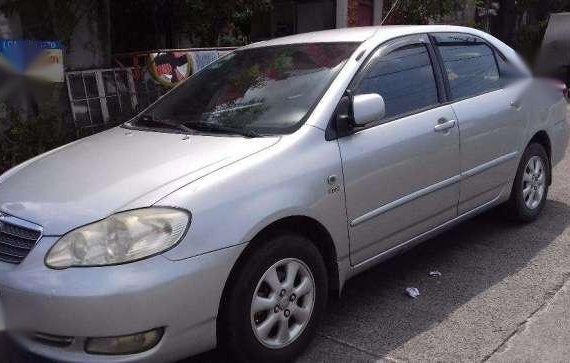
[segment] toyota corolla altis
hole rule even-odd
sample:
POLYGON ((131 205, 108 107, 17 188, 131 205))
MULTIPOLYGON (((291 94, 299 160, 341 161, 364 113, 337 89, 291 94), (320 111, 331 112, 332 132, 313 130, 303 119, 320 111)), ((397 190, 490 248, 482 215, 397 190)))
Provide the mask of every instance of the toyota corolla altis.
POLYGON ((11 337, 25 349, 53 360, 83 362, 172 361, 218 347, 242 361, 291 361, 309 344, 331 292, 338 295, 347 279, 397 253, 489 208, 501 205, 509 218, 524 222, 536 220, 545 204, 554 165, 562 159, 568 142, 567 103, 561 91, 534 77, 513 50, 488 34, 469 28, 446 26, 405 26, 358 28, 309 33, 253 44, 234 51, 188 79, 124 125, 61 147, 15 167, 0 177, 0 302, 11 337))

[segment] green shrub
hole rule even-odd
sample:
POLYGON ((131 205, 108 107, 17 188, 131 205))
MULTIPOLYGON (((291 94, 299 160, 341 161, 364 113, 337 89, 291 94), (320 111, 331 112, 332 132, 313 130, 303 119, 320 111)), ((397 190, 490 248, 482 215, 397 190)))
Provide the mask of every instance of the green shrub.
POLYGON ((9 111, 2 121, 0 117, 0 125, 6 128, 2 131, 0 128, 0 174, 14 166, 33 157, 70 142, 77 138, 74 128, 66 121, 62 115, 55 112, 44 112, 34 117, 29 117, 23 120, 16 111, 9 111))
POLYGON ((543 21, 536 24, 525 25, 520 28, 515 36, 515 42, 514 47, 522 56, 530 66, 534 66, 538 52, 539 52, 547 25, 547 22, 543 21))

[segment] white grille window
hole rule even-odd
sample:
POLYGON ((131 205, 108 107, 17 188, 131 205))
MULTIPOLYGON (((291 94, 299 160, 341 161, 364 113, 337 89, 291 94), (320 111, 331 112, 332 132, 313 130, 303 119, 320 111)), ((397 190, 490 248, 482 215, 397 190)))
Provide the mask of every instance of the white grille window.
POLYGON ((101 128, 108 124, 112 124, 123 120, 134 113, 138 104, 136 91, 131 69, 118 68, 116 69, 108 69, 68 72, 66 78, 73 117, 76 127, 94 129, 101 128))

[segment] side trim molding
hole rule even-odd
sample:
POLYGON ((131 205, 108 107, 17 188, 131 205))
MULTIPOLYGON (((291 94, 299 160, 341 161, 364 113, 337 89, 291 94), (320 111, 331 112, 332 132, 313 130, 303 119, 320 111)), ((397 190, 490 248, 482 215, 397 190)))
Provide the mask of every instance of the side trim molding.
POLYGON ((462 179, 474 176, 498 165, 508 161, 516 157, 520 153, 517 151, 515 151, 497 158, 466 171, 462 175, 462 179))
POLYGON ((437 183, 431 185, 425 188, 412 193, 405 196, 392 202, 386 204, 363 215, 353 220, 350 224, 351 228, 378 216, 390 210, 395 208, 431 193, 456 183, 460 181, 462 176, 457 175, 455 176, 437 183))
POLYGON ((381 262, 407 248, 412 247, 440 233, 441 232, 450 228, 461 222, 466 220, 496 205, 501 201, 502 193, 494 199, 482 205, 434 228, 393 247, 355 265, 353 265, 348 276, 348 279, 376 264, 381 262))
POLYGON ((431 193, 461 181, 462 180, 474 176, 494 167, 506 162, 516 157, 520 152, 515 151, 497 158, 466 171, 461 174, 431 185, 425 188, 412 193, 391 202, 383 205, 351 221, 350 226, 354 227, 378 216, 388 211, 431 193))

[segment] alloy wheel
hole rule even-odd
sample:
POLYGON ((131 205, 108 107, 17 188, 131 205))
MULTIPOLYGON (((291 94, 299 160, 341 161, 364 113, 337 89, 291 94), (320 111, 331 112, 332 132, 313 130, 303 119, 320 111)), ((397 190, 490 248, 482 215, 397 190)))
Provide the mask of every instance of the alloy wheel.
POLYGON ((542 159, 538 156, 534 156, 529 159, 525 168, 522 180, 523 185, 522 186, 523 199, 526 207, 532 210, 537 208, 542 201, 546 187, 546 173, 542 159))
POLYGON ((315 302, 315 283, 312 273, 305 263, 295 258, 288 258, 279 261, 272 265, 264 274, 259 281, 253 295, 250 311, 252 329, 258 341, 263 345, 272 349, 278 349, 286 347, 299 337, 310 321, 315 302))

